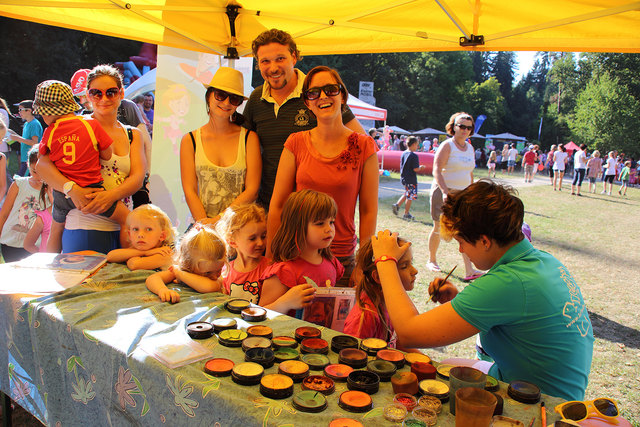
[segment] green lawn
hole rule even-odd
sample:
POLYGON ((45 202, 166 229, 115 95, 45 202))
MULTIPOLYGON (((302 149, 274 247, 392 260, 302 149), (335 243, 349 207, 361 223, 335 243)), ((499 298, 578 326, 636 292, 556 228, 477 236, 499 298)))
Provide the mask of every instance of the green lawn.
MULTIPOLYGON (((605 396, 616 399, 623 414, 636 426, 640 426, 640 328, 638 282, 640 275, 639 238, 637 217, 640 210, 640 188, 629 188, 626 199, 617 195, 618 185, 614 186, 614 196, 601 196, 602 184, 598 183, 598 194, 586 194, 582 197, 570 196, 570 181, 565 181, 563 192, 553 192, 547 177, 536 177, 542 185, 519 188, 519 194, 525 205, 525 220, 532 228, 533 243, 537 248, 550 252, 568 267, 580 286, 594 327, 595 345, 587 399, 605 396)), ((393 215, 390 206, 396 199, 392 197, 381 199, 379 204, 378 229, 388 228, 413 242, 414 264, 420 271, 415 289, 410 294, 420 312, 434 307, 427 299, 428 284, 436 276, 424 267, 428 257, 427 238, 432 226, 427 198, 422 196, 413 203, 411 211, 418 221, 407 222, 393 215)), ((452 281, 461 289, 466 285, 461 280, 464 272, 457 244, 442 242, 438 254, 439 265, 446 271, 459 264, 452 281)), ((424 350, 436 361, 449 357, 475 357, 475 337, 462 342, 439 349, 424 350)), ((487 175, 485 169, 473 173, 479 178, 487 175)), ((382 180, 391 180, 398 176, 393 173, 389 179, 383 176, 382 180)), ((421 182, 430 182, 432 177, 424 177, 421 182)), ((516 182, 521 182, 521 175, 516 175, 516 182)), ((505 177, 499 173, 498 178, 505 177)))

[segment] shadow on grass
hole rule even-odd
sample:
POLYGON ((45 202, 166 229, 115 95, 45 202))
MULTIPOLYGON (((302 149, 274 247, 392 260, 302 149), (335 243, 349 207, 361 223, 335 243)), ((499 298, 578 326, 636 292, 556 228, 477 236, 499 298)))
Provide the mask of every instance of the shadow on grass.
POLYGON ((640 348, 640 331, 621 324, 611 320, 594 312, 588 311, 591 322, 593 327, 594 337, 600 338, 611 342, 624 344, 627 347, 636 349, 640 348))

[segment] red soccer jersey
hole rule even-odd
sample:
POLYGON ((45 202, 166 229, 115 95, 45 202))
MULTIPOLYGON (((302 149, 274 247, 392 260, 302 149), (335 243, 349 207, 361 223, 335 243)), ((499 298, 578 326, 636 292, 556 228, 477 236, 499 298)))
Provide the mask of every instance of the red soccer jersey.
POLYGON ((524 155, 524 161, 526 165, 534 165, 536 156, 536 153, 533 151, 527 151, 524 155))

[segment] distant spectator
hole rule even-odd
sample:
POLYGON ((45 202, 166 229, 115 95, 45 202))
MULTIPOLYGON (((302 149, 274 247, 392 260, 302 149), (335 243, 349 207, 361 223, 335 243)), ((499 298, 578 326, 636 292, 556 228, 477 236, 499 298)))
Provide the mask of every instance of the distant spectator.
POLYGON ((8 145, 9 137, 10 117, 11 113, 9 107, 4 99, 0 98, 0 119, 4 125, 4 131, 0 130, 0 153, 7 154, 10 150, 8 145))
POLYGON ((605 171, 603 177, 603 191, 600 193, 603 194, 608 193, 608 195, 611 195, 613 184, 614 179, 616 175, 616 155, 614 151, 610 151, 606 160, 605 171), (609 189, 607 193, 607 184, 609 184, 609 189))
POLYGON ((554 144, 555 145, 551 145, 550 149, 547 155, 546 162, 547 167, 549 172, 550 181, 550 185, 553 185, 553 179, 554 175, 553 170, 553 166, 556 149, 556 145, 554 144))
POLYGON ((147 116, 144 109, 145 96, 141 94, 134 97, 132 101, 136 104, 143 118, 143 122, 144 122, 147 128, 147 130, 150 134, 152 131, 152 125, 147 116))
POLYGON ((587 163, 587 177, 589 181, 589 193, 596 193, 596 180, 599 176, 602 171, 602 160, 600 157, 600 152, 595 149, 587 163), (591 190, 593 186, 593 191, 591 190))
POLYGON ((513 143, 508 151, 507 167, 507 171, 508 175, 513 173, 515 169, 516 161, 518 155, 518 151, 515 143, 513 143))
POLYGON ((565 172, 565 169, 568 158, 568 154, 564 145, 565 144, 559 144, 558 149, 554 154, 553 169, 554 176, 553 179, 553 184, 554 190, 562 191, 562 183, 565 172))
POLYGON ((10 138, 15 141, 21 143, 20 150, 20 166, 18 172, 18 176, 26 176, 28 169, 27 161, 28 159, 28 154, 32 146, 38 143, 43 134, 43 127, 33 114, 33 100, 24 100, 17 104, 13 104, 19 107, 19 115, 25 122, 21 136, 10 130, 10 138))
POLYGON ((618 190, 619 195, 626 196, 626 194, 630 178, 630 172, 631 162, 632 161, 628 160, 624 162, 624 166, 621 171, 619 177, 621 184, 619 191, 618 190))
POLYGON ((152 93, 148 92, 144 94, 144 102, 143 106, 144 108, 144 112, 148 119, 151 124, 152 125, 153 125, 154 117, 154 97, 152 93))
POLYGON ((577 194, 577 196, 581 196, 580 192, 581 188, 582 182, 585 176, 587 164, 586 149, 586 144, 582 143, 580 147, 574 154, 574 175, 571 190, 572 188, 572 195, 577 194))
POLYGON ((416 173, 426 167, 424 165, 420 165, 418 156, 415 153, 418 146, 418 137, 410 136, 407 141, 408 148, 402 153, 401 162, 401 181, 405 188, 405 192, 396 203, 392 205, 392 211, 396 216, 400 206, 405 202, 405 207, 403 219, 409 221, 414 219, 410 212, 410 208, 413 200, 417 199, 417 188, 418 186, 416 173))
POLYGON ((535 161, 536 163, 537 156, 532 146, 530 146, 528 151, 524 155, 522 159, 522 166, 524 170, 524 176, 525 182, 532 182, 533 172, 535 161))
POLYGON ((503 146, 501 155, 502 155, 501 163, 503 171, 508 171, 508 165, 509 151, 510 147, 508 143, 505 143, 503 146))

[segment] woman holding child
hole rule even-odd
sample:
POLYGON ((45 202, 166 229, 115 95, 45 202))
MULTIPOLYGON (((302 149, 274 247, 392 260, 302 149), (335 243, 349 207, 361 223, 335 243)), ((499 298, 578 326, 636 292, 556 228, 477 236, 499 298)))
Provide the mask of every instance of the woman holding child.
POLYGON ((376 226, 378 182, 377 146, 371 137, 354 132, 342 124, 342 112, 346 105, 348 92, 337 71, 325 66, 317 66, 306 75, 302 89, 305 104, 317 119, 317 127, 307 131, 294 133, 287 139, 279 162, 274 190, 270 205, 268 220, 268 256, 273 237, 280 226, 280 216, 287 198, 292 192, 304 189, 311 189, 329 194, 336 202, 339 208, 335 222, 335 236, 330 250, 340 261, 345 268, 343 278, 337 286, 347 286, 355 265, 355 249, 358 241, 354 220, 356 201, 359 201, 359 241, 361 245, 368 241, 376 226))
POLYGON ((513 190, 488 180, 481 180, 460 191, 451 192, 444 203, 440 221, 443 238, 457 240, 461 253, 467 254, 473 263, 488 272, 458 293, 457 287, 438 279, 432 282, 428 291, 441 305, 424 313, 419 313, 404 289, 398 265, 411 243, 398 245, 396 235, 385 230, 372 238, 374 257, 387 308, 398 339, 404 346, 421 348, 448 345, 465 339, 479 333, 484 349, 496 362, 486 367, 487 362, 469 361, 468 365, 478 368, 503 381, 524 380, 538 385, 544 393, 570 400, 583 400, 587 385, 593 350, 593 330, 579 287, 565 266, 548 253, 535 249, 522 233, 524 206, 513 190))
POLYGON ((113 153, 110 160, 100 160, 104 191, 72 185, 69 189, 68 181, 57 169, 47 156, 42 156, 38 162, 38 171, 46 182, 59 191, 65 191, 79 209, 72 210, 67 217, 62 242, 62 253, 86 250, 93 250, 104 253, 119 247, 119 225, 110 219, 96 215, 105 211, 116 201, 122 200, 131 207, 130 196, 141 188, 145 172, 145 162, 142 138, 139 130, 135 128, 127 128, 117 120, 117 112, 124 94, 122 77, 118 70, 109 65, 100 65, 93 68, 87 78, 87 94, 93 108, 92 118, 97 120, 113 141, 112 145, 113 153))

